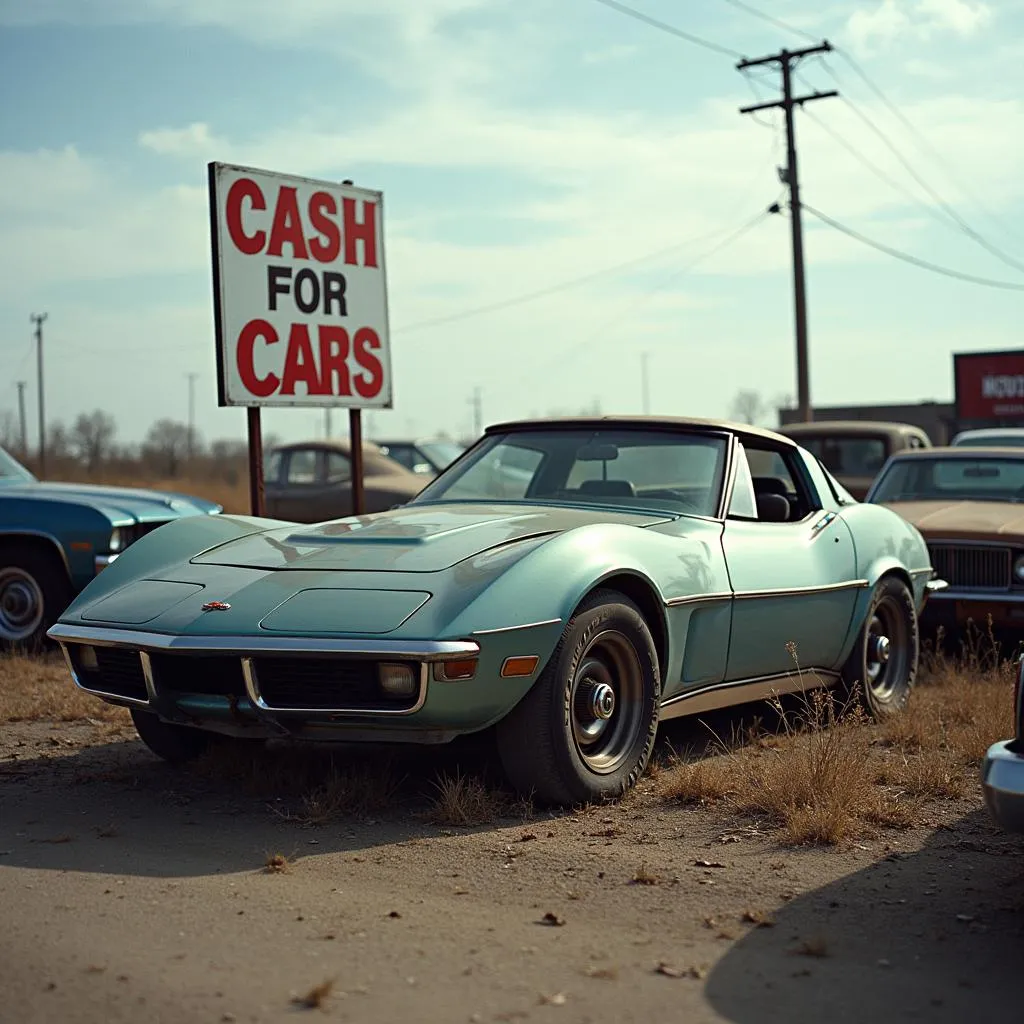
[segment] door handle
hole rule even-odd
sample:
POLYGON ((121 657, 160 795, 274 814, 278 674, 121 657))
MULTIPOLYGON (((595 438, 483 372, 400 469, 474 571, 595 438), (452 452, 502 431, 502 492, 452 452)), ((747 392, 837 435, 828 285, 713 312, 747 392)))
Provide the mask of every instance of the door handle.
POLYGON ((829 526, 836 516, 834 512, 828 512, 813 524, 811 534, 812 538, 818 535, 829 526))

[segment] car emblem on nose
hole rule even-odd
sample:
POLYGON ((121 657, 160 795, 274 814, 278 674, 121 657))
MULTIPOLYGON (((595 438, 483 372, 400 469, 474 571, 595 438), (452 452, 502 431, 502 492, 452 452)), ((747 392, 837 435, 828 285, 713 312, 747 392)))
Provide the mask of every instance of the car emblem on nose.
POLYGON ((202 611, 224 611, 228 610, 232 607, 229 603, 221 601, 212 601, 202 604, 202 611))

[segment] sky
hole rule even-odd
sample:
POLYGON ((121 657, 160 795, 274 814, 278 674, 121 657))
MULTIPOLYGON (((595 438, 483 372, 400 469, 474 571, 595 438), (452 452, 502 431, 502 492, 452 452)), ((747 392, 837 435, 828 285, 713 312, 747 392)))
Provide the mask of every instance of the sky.
MULTIPOLYGON (((244 437, 245 410, 217 407, 206 161, 226 161, 383 190, 395 405, 367 416, 365 431, 373 437, 473 433, 476 388, 483 422, 600 408, 604 413, 640 413, 646 399, 653 414, 726 417, 739 390, 756 390, 768 403, 796 393, 789 215, 764 212, 783 195, 778 169, 785 161, 779 111, 741 117, 738 107, 779 96, 779 73, 769 65, 743 76, 730 53, 757 57, 826 37, 839 51, 800 62, 797 88, 841 93, 806 105, 796 120, 803 202, 875 241, 963 273, 1024 286, 1024 0, 749 0, 805 35, 779 28, 723 0, 630 0, 630 6, 730 52, 707 49, 590 0, 0 0, 0 378, 0 416, 17 408, 16 381, 27 381, 29 441, 35 438, 37 380, 30 314, 45 312, 46 418, 66 420, 98 407, 113 414, 121 441, 139 440, 157 418, 187 419, 190 374, 195 374, 195 424, 205 437, 244 437)), ((812 403, 819 405, 952 399, 952 353, 1022 347, 1024 292, 964 282, 896 261, 805 213, 812 403)), ((323 434, 322 411, 265 410, 263 430, 291 440, 323 434)), ((336 410, 332 428, 344 433, 346 416, 336 410)))

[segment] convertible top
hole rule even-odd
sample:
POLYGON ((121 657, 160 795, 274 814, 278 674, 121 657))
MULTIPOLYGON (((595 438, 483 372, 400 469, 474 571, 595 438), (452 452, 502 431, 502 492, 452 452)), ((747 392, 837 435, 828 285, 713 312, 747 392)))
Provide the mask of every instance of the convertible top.
POLYGON ((542 419, 519 420, 489 425, 484 431, 484 435, 542 429, 606 429, 610 427, 701 432, 714 431, 733 433, 741 439, 767 440, 784 447, 797 447, 796 441, 779 433, 747 424, 737 424, 729 421, 686 417, 640 416, 607 415, 596 417, 561 417, 542 419))

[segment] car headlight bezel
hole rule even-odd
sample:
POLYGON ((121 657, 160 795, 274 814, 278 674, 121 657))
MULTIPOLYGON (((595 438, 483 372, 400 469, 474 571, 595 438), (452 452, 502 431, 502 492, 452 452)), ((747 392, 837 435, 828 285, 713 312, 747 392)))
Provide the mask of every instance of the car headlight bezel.
POLYGON ((1013 585, 1024 586, 1024 553, 1017 556, 1013 563, 1011 572, 1013 585))
POLYGON ((107 548, 108 552, 112 554, 120 553, 127 544, 127 531, 121 527, 114 527, 111 533, 107 548))

